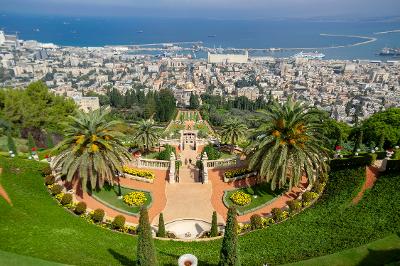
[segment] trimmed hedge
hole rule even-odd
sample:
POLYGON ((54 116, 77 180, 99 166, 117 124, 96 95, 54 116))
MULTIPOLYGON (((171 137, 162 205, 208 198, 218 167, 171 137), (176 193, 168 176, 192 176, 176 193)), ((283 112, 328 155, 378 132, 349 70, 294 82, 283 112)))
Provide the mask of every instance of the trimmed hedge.
POLYGON ((87 206, 85 202, 79 202, 76 206, 74 212, 78 215, 84 214, 86 212, 87 206))
POLYGON ((112 221, 111 225, 113 229, 120 229, 124 227, 126 219, 123 215, 119 215, 115 216, 113 221, 112 221))
POLYGON ((386 171, 386 173, 400 173, 400 160, 387 160, 386 171))
POLYGON ((334 159, 330 161, 330 166, 332 170, 338 170, 346 168, 365 166, 372 165, 373 163, 377 158, 377 154, 366 154, 362 156, 356 156, 348 158, 338 159, 334 159))
POLYGON ((94 222, 102 222, 104 218, 105 214, 104 210, 102 209, 96 209, 96 211, 95 209, 91 215, 91 219, 92 218, 94 222))
POLYGON ((66 205, 72 203, 73 198, 72 195, 72 194, 67 193, 65 194, 64 194, 60 202, 62 205, 66 205))

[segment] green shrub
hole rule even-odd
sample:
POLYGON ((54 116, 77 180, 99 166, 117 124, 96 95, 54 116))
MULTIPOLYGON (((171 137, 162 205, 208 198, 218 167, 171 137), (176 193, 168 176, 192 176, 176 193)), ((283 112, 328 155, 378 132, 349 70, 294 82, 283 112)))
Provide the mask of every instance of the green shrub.
POLYGON ((320 194, 322 193, 326 185, 326 183, 322 182, 318 182, 313 186, 312 191, 317 193, 320 194))
POLYGON ((47 165, 43 168, 42 169, 42 174, 43 176, 47 176, 52 174, 52 170, 50 166, 48 165, 47 165))
POLYGON ((302 201, 304 206, 306 206, 312 201, 318 197, 318 194, 314 192, 307 191, 302 194, 302 201))
POLYGON ((166 237, 166 233, 164 221, 163 217, 163 213, 160 213, 159 218, 158 229, 157 233, 157 237, 166 237))
POLYGON ((164 150, 159 153, 158 154, 156 158, 159 160, 165 160, 169 161, 170 159, 171 154, 172 152, 176 153, 176 152, 175 148, 170 145, 168 145, 168 144, 164 146, 164 150))
POLYGON ((333 170, 338 170, 347 168, 352 167, 356 167, 372 165, 375 160, 377 159, 377 154, 375 153, 371 153, 373 154, 365 154, 361 156, 356 156, 348 158, 338 159, 334 159, 330 161, 330 168, 333 170))
POLYGON ((387 160, 386 171, 386 173, 399 173, 400 171, 400 160, 387 160))
POLYGON ((262 220, 262 225, 264 228, 270 225, 275 223, 275 220, 273 218, 267 217, 265 218, 260 219, 262 220))
POLYGON ((104 210, 102 209, 97 209, 92 213, 91 218, 94 220, 92 221, 98 222, 102 222, 104 218, 105 214, 104 210))
POLYGON ((60 202, 62 205, 66 205, 71 203, 73 198, 72 195, 73 194, 67 193, 65 194, 64 194, 60 202))
POLYGON ((126 219, 123 215, 118 215, 116 216, 115 216, 111 224, 112 228, 115 229, 120 229, 124 227, 126 219))
POLYGON ((214 237, 218 236, 219 231, 218 228, 217 219, 217 215, 216 211, 213 211, 212 218, 212 222, 210 232, 210 237, 214 237))
POLYGON ((57 184, 54 184, 51 188, 51 193, 54 195, 56 195, 62 192, 62 188, 63 189, 61 185, 57 184))
POLYGON ((278 208, 273 208, 271 212, 273 216, 273 219, 277 222, 279 222, 287 218, 288 218, 289 215, 287 211, 284 211, 278 208))
POLYGON ((215 160, 220 159, 221 155, 221 152, 216 149, 212 144, 208 144, 210 145, 205 146, 202 154, 202 156, 205 151, 207 154, 208 160, 215 160))
POLYGON ((152 266, 157 265, 157 261, 155 249, 151 231, 151 227, 149 221, 148 212, 146 207, 142 207, 140 213, 138 232, 137 254, 136 259, 137 257, 136 265, 145 266, 152 266))
POLYGON ((229 207, 228 211, 225 230, 224 237, 222 243, 222 247, 220 253, 220 258, 219 265, 225 265, 240 266, 240 256, 238 248, 238 227, 236 215, 236 207, 229 207))
POLYGON ((253 214, 250 218, 251 229, 254 230, 263 228, 262 219, 260 215, 258 214, 253 214))
POLYGON ((45 184, 47 185, 51 185, 55 183, 55 177, 52 175, 49 175, 45 176, 45 184))
POLYGON ((295 200, 291 200, 287 202, 287 204, 289 207, 291 213, 295 213, 299 212, 302 208, 302 202, 300 200, 296 199, 295 200))
POLYGON ((76 206, 74 212, 79 215, 84 214, 86 212, 87 206, 85 202, 79 202, 76 206))

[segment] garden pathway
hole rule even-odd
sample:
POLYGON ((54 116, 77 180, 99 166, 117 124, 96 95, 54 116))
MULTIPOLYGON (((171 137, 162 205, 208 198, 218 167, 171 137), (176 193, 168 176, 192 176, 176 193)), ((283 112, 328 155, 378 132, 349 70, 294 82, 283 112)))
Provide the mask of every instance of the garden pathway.
MULTIPOLYGON (((190 183, 175 183, 175 184, 166 184, 166 192, 167 202, 163 213, 165 222, 168 222, 179 219, 198 219, 210 222, 214 209, 211 203, 212 189, 212 184, 190 183)), ((219 216, 218 222, 223 222, 222 216, 219 216)), ((154 218, 153 224, 159 222, 154 218)))
MULTIPOLYGON (((228 183, 223 183, 223 174, 226 169, 213 169, 209 171, 209 179, 212 184, 212 197, 211 201, 214 208, 217 212, 225 220, 227 216, 227 209, 222 200, 223 196, 225 190, 230 190, 243 187, 255 185, 255 180, 247 178, 247 179, 238 180, 234 182, 228 183)), ((261 216, 265 216, 271 212, 273 208, 282 208, 286 206, 286 202, 293 199, 297 198, 308 185, 306 177, 303 177, 300 187, 293 188, 292 191, 288 192, 277 198, 274 202, 255 211, 238 217, 238 222, 248 222, 252 214, 260 214, 261 216)))
POLYGON ((367 166, 366 169, 366 179, 361 190, 357 195, 352 201, 353 204, 357 204, 362 198, 366 190, 372 188, 377 180, 379 172, 379 168, 378 168, 375 166, 367 166))
MULTIPOLYGON (((0 197, 3 197, 11 206, 12 204, 12 203, 8 195, 4 189, 1 185, 0 183, 0 197)), ((2 168, 0 168, 0 176, 2 173, 2 168)))

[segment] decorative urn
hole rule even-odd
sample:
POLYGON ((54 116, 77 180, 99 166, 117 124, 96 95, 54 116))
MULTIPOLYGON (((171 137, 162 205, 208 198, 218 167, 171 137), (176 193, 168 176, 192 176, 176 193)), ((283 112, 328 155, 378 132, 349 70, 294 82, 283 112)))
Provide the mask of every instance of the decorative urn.
POLYGON ((196 266, 198 265, 198 261, 197 257, 191 254, 183 254, 178 260, 178 265, 181 266, 196 266))

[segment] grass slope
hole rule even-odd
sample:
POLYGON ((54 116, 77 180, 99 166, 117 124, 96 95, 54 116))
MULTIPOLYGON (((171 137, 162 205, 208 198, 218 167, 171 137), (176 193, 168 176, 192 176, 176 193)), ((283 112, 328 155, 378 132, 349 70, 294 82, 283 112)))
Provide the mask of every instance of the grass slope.
MULTIPOLYGON (((265 263, 279 264, 293 262, 333 253, 360 246, 400 231, 400 205, 395 203, 399 202, 400 176, 385 177, 380 179, 370 193, 366 193, 363 200, 355 207, 350 204, 351 200, 358 192, 364 180, 365 169, 348 169, 331 174, 331 180, 327 186, 325 194, 317 204, 287 222, 262 230, 252 232, 239 238, 241 260, 244 265, 261 265, 265 263)), ((6 189, 15 206, 11 207, 0 198, 0 250, 62 263, 80 265, 107 265, 134 264, 137 237, 117 233, 91 225, 61 208, 48 194, 39 171, 42 166, 36 162, 25 160, 12 160, 0 156, 0 166, 5 169, 0 177, 0 183, 6 189)), ((221 241, 199 242, 187 243, 156 240, 156 246, 158 259, 161 265, 176 265, 177 258, 183 253, 192 253, 198 257, 200 265, 217 265, 221 241)))

